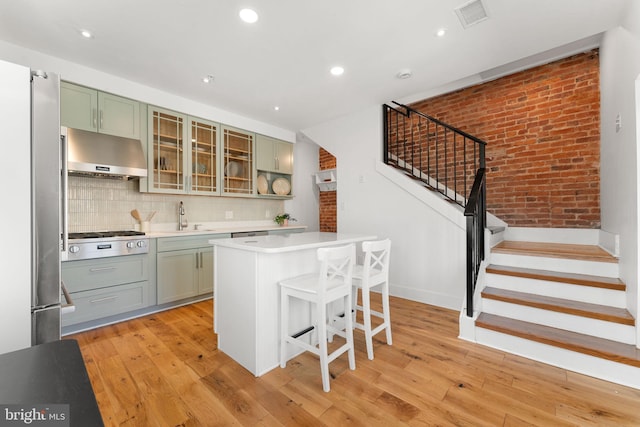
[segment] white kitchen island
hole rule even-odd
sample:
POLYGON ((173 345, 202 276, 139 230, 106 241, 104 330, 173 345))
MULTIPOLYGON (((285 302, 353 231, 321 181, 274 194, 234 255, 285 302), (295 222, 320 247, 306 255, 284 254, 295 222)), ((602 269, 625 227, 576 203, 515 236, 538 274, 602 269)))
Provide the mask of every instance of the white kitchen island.
MULTIPOLYGON (((214 247, 214 329, 218 336, 218 348, 255 375, 261 376, 279 365, 279 322, 280 314, 279 281, 286 278, 318 271, 317 248, 337 246, 353 243, 360 249, 358 243, 367 240, 374 240, 377 236, 338 233, 308 232, 229 239, 218 239, 209 241, 214 247)), ((309 308, 301 303, 291 305, 291 334, 310 327, 309 308)), ((288 359, 296 354, 291 348, 288 359)))

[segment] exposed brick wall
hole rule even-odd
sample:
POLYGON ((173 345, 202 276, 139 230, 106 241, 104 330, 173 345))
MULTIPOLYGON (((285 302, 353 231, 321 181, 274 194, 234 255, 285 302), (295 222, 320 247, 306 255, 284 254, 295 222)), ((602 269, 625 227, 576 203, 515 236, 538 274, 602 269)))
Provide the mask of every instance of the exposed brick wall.
MULTIPOLYGON (((324 232, 337 232, 337 191, 321 191, 319 195, 319 231, 324 232)), ((336 158, 330 153, 322 148, 319 148, 319 169, 323 170, 336 168, 336 158)))
POLYGON ((322 148, 319 148, 319 169, 321 170, 332 169, 336 168, 337 163, 335 157, 329 152, 322 148))
POLYGON ((416 103, 412 107, 482 139, 487 142, 487 209, 512 226, 541 227, 600 228, 599 172, 600 166, 600 121, 599 56, 597 49, 485 83, 416 103))

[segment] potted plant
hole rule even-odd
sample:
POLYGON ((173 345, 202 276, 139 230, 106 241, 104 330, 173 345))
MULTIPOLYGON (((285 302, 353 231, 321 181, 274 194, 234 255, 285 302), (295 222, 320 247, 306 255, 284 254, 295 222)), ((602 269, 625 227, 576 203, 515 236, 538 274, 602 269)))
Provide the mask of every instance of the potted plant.
POLYGON ((281 226, 287 226, 289 221, 296 221, 296 219, 292 217, 288 213, 284 213, 278 215, 274 217, 274 221, 281 226))

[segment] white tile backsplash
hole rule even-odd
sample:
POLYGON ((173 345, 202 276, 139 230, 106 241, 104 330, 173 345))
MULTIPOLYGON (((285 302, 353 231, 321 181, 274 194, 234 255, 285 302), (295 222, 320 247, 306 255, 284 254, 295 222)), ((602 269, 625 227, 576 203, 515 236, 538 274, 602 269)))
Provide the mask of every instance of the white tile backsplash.
POLYGON ((183 201, 189 224, 230 221, 224 217, 227 211, 233 211, 233 221, 243 222, 250 221, 264 221, 267 217, 284 211, 284 201, 246 198, 208 196, 171 195, 139 192, 139 181, 128 181, 70 176, 69 181, 69 232, 134 229, 138 222, 131 217, 130 211, 137 208, 144 220, 151 212, 156 211, 151 223, 166 224, 177 223, 178 202, 183 201))

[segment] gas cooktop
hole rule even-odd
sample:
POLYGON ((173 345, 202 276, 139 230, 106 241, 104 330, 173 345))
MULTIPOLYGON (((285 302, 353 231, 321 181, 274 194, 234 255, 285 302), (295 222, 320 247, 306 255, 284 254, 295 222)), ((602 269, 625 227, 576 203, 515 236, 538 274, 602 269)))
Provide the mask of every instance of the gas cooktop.
POLYGON ((87 232, 69 233, 69 239, 90 239, 101 238, 135 236, 143 236, 146 234, 144 232, 131 230, 120 230, 118 231, 107 231, 91 232, 87 232))

